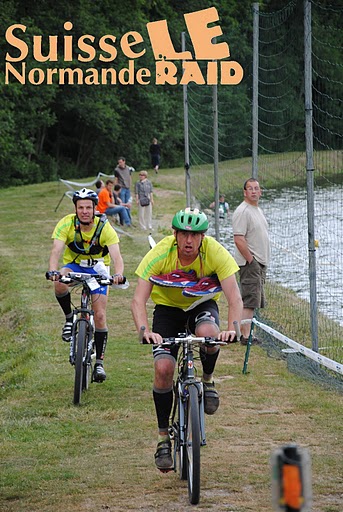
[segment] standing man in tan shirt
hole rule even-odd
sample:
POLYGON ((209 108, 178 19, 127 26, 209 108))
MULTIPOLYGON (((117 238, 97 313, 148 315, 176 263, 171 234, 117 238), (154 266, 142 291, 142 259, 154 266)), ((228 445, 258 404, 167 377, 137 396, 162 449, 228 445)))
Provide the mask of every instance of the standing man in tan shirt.
MULTIPOLYGON (((258 204, 262 193, 258 181, 254 178, 249 178, 244 184, 244 201, 238 206, 233 215, 232 222, 235 246, 235 258, 240 268, 240 283, 244 309, 242 319, 253 319, 255 308, 263 308, 265 304, 264 285, 266 277, 266 272, 270 256, 270 247, 268 231, 268 223, 263 213, 258 204)), ((241 343, 246 345, 250 330, 250 324, 242 325, 242 331, 243 337, 241 343)), ((256 344, 260 342, 255 337, 252 343, 256 344)))

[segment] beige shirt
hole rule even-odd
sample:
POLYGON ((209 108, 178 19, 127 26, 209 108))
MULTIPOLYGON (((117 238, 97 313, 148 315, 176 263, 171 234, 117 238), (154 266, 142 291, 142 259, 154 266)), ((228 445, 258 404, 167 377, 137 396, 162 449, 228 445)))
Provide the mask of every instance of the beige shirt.
MULTIPOLYGON (((257 261, 264 265, 268 265, 270 257, 270 247, 268 231, 268 223, 261 209, 257 206, 250 205, 244 200, 237 208, 233 214, 232 220, 233 232, 234 235, 241 235, 245 237, 249 250, 257 261)), ((235 246, 235 258, 239 266, 243 266, 246 264, 246 260, 235 246)))

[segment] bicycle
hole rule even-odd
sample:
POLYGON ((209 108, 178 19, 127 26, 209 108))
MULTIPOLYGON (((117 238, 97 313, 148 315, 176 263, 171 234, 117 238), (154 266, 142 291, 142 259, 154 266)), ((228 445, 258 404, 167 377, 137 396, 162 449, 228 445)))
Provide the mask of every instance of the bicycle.
MULTIPOLYGON (((162 347, 169 347, 177 345, 181 348, 177 363, 177 377, 173 387, 174 393, 174 399, 169 428, 170 439, 173 443, 174 463, 173 467, 160 471, 165 472, 173 471, 177 473, 177 467, 180 479, 188 481, 188 496, 191 504, 198 504, 200 499, 200 448, 206 444, 203 383, 197 378, 194 361, 201 358, 194 353, 199 351, 201 345, 213 346, 218 345, 225 345, 236 342, 240 339, 240 330, 236 321, 235 325, 236 335, 233 341, 226 342, 210 337, 197 337, 187 333, 180 333, 179 337, 163 338, 162 347)), ((140 343, 149 344, 143 337, 145 327, 141 327, 139 337, 140 343)))
MULTIPOLYGON (((90 292, 100 286, 108 286, 113 284, 113 277, 105 277, 100 274, 94 274, 70 272, 68 274, 59 276, 59 281, 65 284, 82 285, 80 307, 73 310, 72 331, 72 337, 70 343, 69 361, 71 365, 75 367, 73 403, 78 406, 81 401, 81 395, 83 391, 88 390, 90 381, 93 382, 92 371, 92 361, 94 353, 93 348, 94 320, 94 311, 89 308, 91 294, 90 292)), ((45 277, 49 278, 49 272, 45 277)))

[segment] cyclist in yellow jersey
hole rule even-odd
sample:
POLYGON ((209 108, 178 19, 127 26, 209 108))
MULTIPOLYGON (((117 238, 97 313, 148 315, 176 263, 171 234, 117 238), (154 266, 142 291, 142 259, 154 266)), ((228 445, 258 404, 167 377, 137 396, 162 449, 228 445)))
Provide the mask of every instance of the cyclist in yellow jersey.
MULTIPOLYGON (((119 239, 116 232, 107 220, 106 216, 100 218, 95 216, 95 208, 98 202, 98 195, 93 191, 85 188, 74 193, 73 200, 75 207, 75 214, 67 215, 58 222, 52 234, 53 244, 49 262, 49 270, 48 275, 50 280, 54 281, 56 298, 60 305, 66 317, 62 333, 62 339, 67 342, 71 340, 72 326, 72 313, 70 292, 68 286, 58 281, 59 275, 65 275, 69 272, 79 272, 95 274, 94 266, 101 261, 108 269, 112 258, 116 274, 114 284, 123 283, 123 274, 124 266, 119 247, 119 239), (63 266, 61 270, 57 270, 63 252, 63 266)), ((95 332, 94 338, 96 353, 96 362, 94 369, 93 377, 96 382, 102 382, 107 378, 103 365, 104 354, 108 336, 108 330, 106 320, 107 294, 107 287, 101 287, 92 291, 92 307, 94 311, 95 332)))
MULTIPOLYGON (((240 269, 231 254, 213 238, 204 235, 208 228, 208 221, 206 215, 197 209, 187 208, 176 213, 172 221, 173 235, 167 236, 148 252, 137 268, 138 281, 131 308, 137 330, 145 326, 144 337, 148 342, 158 344, 153 349, 155 374, 153 389, 153 395, 156 411, 159 435, 155 459, 156 466, 162 470, 172 466, 171 445, 168 432, 169 421, 173 398, 173 378, 177 354, 177 349, 166 349, 158 346, 164 337, 175 337, 187 329, 197 336, 205 336, 216 337, 224 341, 232 340, 235 336, 234 321, 241 322, 242 308, 242 301, 235 274, 240 269), (222 290, 228 303, 228 321, 227 328, 221 331, 219 327, 219 315, 217 302, 222 290), (149 328, 146 305, 150 296, 155 304, 152 327, 149 328)), ((219 405, 219 396, 213 381, 214 368, 219 354, 219 346, 212 348, 202 348, 200 353, 203 370, 202 378, 204 386, 205 410, 206 414, 214 414, 219 405)))

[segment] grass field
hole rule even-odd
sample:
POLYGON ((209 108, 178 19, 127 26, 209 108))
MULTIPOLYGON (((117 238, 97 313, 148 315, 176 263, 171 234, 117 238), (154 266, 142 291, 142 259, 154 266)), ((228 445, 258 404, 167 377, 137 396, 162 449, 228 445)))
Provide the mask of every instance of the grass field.
MULTIPOLYGON (((105 364, 108 378, 104 384, 92 384, 80 407, 73 406, 73 370, 68 361, 68 347, 60 338, 63 316, 54 298, 52 283, 45 280, 53 227, 60 218, 72 210, 70 201, 64 198, 58 211, 54 210, 65 188, 54 183, 1 190, 0 272, 1 276, 0 307, 1 350, 0 357, 0 433, 1 439, 0 510, 8 512, 151 511, 205 510, 242 512, 271 511, 271 474, 269 460, 273 450, 283 444, 294 442, 309 449, 312 460, 314 512, 341 512, 343 500, 342 443, 342 395, 325 390, 288 372, 284 362, 270 358, 260 347, 252 347, 248 375, 242 375, 244 348, 238 345, 223 349, 216 369, 216 380, 222 403, 216 415, 207 418, 207 446, 202 449, 202 488, 200 504, 196 507, 188 505, 186 484, 171 473, 164 475, 155 470, 153 459, 156 442, 156 426, 152 396, 152 359, 149 347, 139 345, 129 310, 135 284, 134 270, 148 248, 147 237, 137 228, 133 229, 133 238, 121 236, 121 249, 131 287, 125 291, 111 291, 108 310, 110 335, 105 364)), ((155 186, 154 237, 158 240, 168 232, 172 213, 184 205, 184 180, 182 170, 172 170, 152 177, 155 186)), ((221 302, 222 317, 226 314, 225 302, 221 302)))

